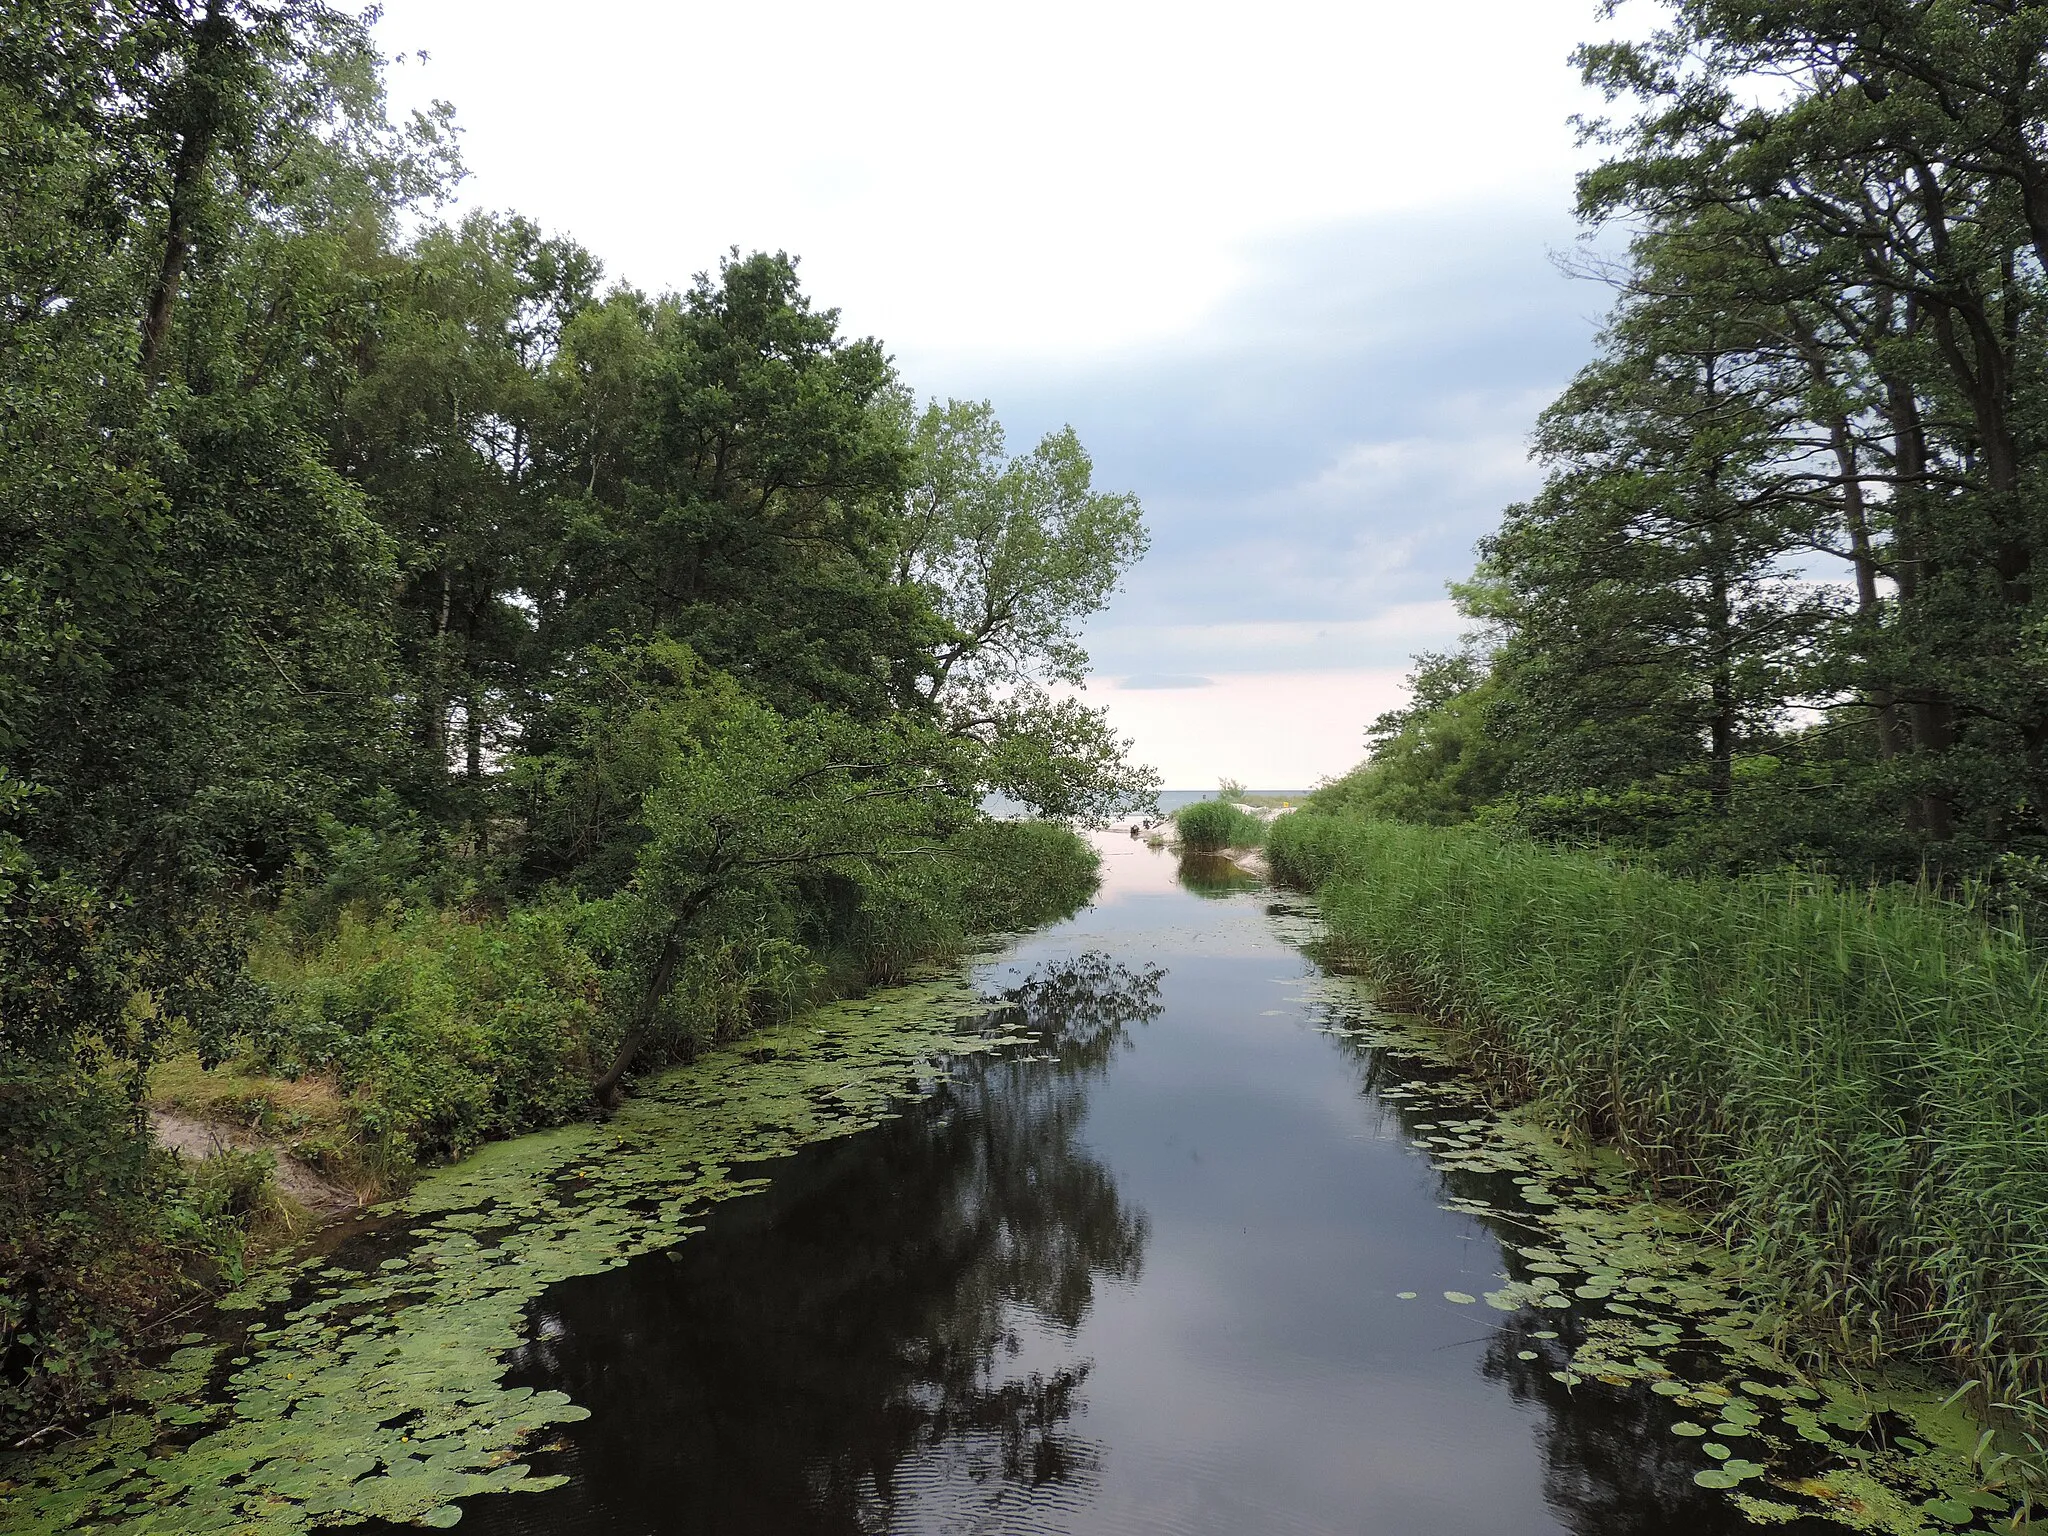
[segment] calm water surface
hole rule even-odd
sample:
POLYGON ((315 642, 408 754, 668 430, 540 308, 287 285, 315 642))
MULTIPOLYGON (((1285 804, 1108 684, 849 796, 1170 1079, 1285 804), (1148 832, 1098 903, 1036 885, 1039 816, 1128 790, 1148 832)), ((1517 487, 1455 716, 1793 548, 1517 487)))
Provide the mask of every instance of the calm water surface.
POLYGON ((1433 1171, 1410 1137, 1429 1112, 1377 1096, 1378 1053, 1318 1031, 1326 1008, 1305 994, 1314 966, 1276 934, 1265 890, 1210 880, 1184 886, 1171 856, 1105 836, 1105 886, 1094 908, 1027 941, 983 974, 1046 1042, 1034 1055, 963 1063, 947 1085, 880 1129, 769 1164, 770 1190, 714 1209, 700 1237, 615 1271, 559 1285, 536 1311, 514 1382, 563 1389, 594 1412, 532 1461, 572 1480, 558 1492, 471 1500, 463 1531, 621 1536, 901 1532, 1246 1533, 1705 1533, 1746 1529, 1727 1502, 1692 1485, 1696 1462, 1661 1429, 1670 1416, 1654 1398, 1559 1386, 1550 1353, 1525 1330, 1566 1326, 1428 1298, 1495 1287, 1511 1265, 1488 1223, 1440 1208, 1456 1177, 1433 1171))

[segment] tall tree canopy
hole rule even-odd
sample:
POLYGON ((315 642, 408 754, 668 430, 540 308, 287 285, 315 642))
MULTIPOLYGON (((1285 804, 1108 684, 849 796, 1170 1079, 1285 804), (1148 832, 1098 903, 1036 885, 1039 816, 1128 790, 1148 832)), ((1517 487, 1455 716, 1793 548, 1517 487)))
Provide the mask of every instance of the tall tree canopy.
POLYGON ((1609 156, 1580 182, 1583 216, 1631 231, 1630 257, 1602 273, 1620 292, 1603 353, 1548 414, 1536 442, 1549 479, 1483 548, 1470 676, 1485 680, 1484 733, 1510 767, 1503 790, 1463 807, 1565 833, 1628 836, 1711 860, 1818 859, 1861 874, 2025 869, 2048 849, 2048 670, 2039 564, 2048 553, 2047 137, 2048 5, 1977 0, 1674 1, 1654 35, 1582 49, 1584 73, 1616 109, 1584 130, 1609 156))

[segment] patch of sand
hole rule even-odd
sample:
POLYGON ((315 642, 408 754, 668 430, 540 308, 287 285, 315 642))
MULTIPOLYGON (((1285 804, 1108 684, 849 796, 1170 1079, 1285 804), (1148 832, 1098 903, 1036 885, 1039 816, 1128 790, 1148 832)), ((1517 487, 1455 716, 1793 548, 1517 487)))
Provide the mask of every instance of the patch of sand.
POLYGON ((188 1160, 201 1161, 225 1151, 259 1151, 272 1155, 276 1165, 273 1181, 278 1190, 324 1221, 356 1213, 362 1205, 356 1194, 248 1131, 153 1106, 147 1111, 152 1133, 158 1144, 188 1160))

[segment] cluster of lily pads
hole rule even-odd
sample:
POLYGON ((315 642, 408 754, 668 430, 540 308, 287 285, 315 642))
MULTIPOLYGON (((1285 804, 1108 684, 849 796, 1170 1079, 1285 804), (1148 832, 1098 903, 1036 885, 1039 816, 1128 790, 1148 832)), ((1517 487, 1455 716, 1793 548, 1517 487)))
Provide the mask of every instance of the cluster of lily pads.
MULTIPOLYGON (((1747 1518, 1762 1525, 1815 1517, 1852 1530, 1899 1536, 1941 1536, 2013 1512, 2008 1498, 1983 1483, 1972 1458, 1982 1430, 1929 1383, 1913 1379, 1811 1375, 1793 1359, 1780 1319, 1744 1283, 1722 1249, 1688 1212, 1644 1198, 1617 1157, 1568 1148, 1530 1108, 1500 1113, 1487 1106, 1424 1021, 1377 1010, 1365 981, 1327 970, 1307 983, 1327 1033, 1378 1054, 1376 1094, 1401 1114, 1409 1140, 1443 1176, 1444 1208, 1471 1215, 1499 1233, 1508 1267, 1492 1291, 1442 1290, 1443 1302, 1511 1313, 1527 1347, 1514 1351, 1522 1365, 1549 1364, 1548 1376, 1569 1391, 1647 1392, 1665 1403, 1664 1430, 1697 1453, 1696 1486, 1725 1491, 1747 1518)), ((1324 935, 1310 907, 1284 902, 1268 911, 1285 938, 1314 952, 1324 935)), ((1419 1289, 1395 1293, 1401 1300, 1422 1301, 1419 1289)))
POLYGON ((588 1416, 563 1394, 504 1386, 508 1355, 524 1341, 526 1308, 554 1282, 617 1267, 689 1237, 707 1207, 764 1186, 734 1170, 875 1125, 960 1056, 1035 1043, 1034 1037, 1006 1032, 963 977, 923 982, 819 1011, 664 1077, 611 1118, 498 1144, 433 1175, 374 1215, 374 1226, 334 1250, 267 1273, 223 1302, 220 1327, 187 1337, 160 1367, 135 1383, 129 1403, 67 1446, 0 1460, 0 1531, 10 1536, 104 1533, 108 1536, 280 1536, 377 1519, 446 1528, 461 1518, 457 1500, 485 1492, 546 1490, 563 1480, 535 1475, 522 1458, 546 1429, 588 1416))

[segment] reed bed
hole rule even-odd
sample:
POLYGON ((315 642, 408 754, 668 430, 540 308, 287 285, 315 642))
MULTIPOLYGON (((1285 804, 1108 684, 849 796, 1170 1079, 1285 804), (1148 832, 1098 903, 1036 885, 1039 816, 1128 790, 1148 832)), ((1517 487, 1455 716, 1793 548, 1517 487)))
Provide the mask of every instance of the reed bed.
POLYGON ((1853 1362, 1912 1357, 1977 1388, 1978 1404, 2039 1447, 2048 1434, 2048 984, 2038 947, 1925 889, 1853 890, 1797 873, 1737 879, 1686 879, 1590 853, 1554 850, 1473 828, 1425 828, 1306 812, 1276 822, 1266 844, 1277 875, 1317 892, 1336 940, 1399 1001, 1440 1019, 1480 1073, 1508 1095, 1543 1101, 1566 1132, 1616 1145, 1660 1193, 1701 1209, 1807 1340, 1853 1362))
POLYGON ((1176 832, 1183 847, 1193 852, 1218 852, 1233 848, 1258 847, 1265 837, 1266 823, 1260 818, 1235 803, 1219 799, 1195 802, 1180 809, 1173 816, 1176 832))

